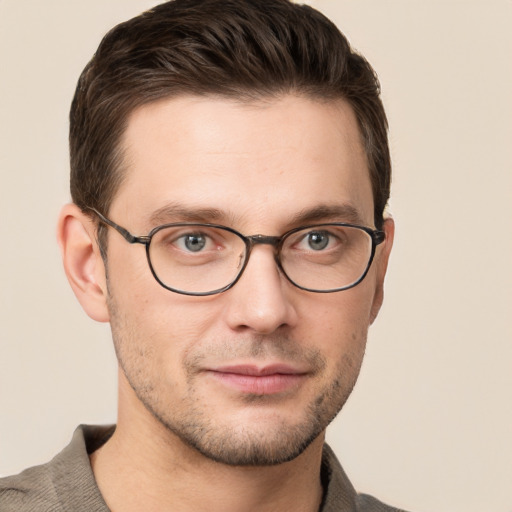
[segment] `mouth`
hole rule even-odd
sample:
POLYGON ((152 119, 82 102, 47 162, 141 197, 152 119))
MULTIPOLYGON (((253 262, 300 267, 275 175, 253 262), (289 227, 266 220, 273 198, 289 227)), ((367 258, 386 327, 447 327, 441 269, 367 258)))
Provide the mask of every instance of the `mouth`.
POLYGON ((307 378, 307 372, 289 365, 283 364, 275 364, 266 366, 248 365, 242 365, 224 366, 207 370, 211 377, 220 383, 236 391, 249 394, 260 395, 269 395, 281 393, 292 390, 299 386, 307 378))

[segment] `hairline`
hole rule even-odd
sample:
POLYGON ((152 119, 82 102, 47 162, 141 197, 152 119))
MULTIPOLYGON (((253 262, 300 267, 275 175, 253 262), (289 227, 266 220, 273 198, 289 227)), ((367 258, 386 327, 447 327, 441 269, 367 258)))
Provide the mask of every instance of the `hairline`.
MULTIPOLYGON (((367 145, 357 112, 351 102, 342 93, 336 94, 322 94, 317 88, 307 87, 302 88, 291 86, 274 91, 270 90, 247 89, 241 90, 238 94, 211 90, 200 93, 177 90, 152 99, 135 101, 133 107, 127 112, 121 125, 121 129, 113 148, 115 165, 111 170, 115 187, 110 198, 105 212, 100 212, 108 217, 112 205, 124 181, 129 173, 130 166, 126 156, 127 147, 125 138, 130 121, 137 111, 147 106, 182 98, 197 98, 227 100, 242 106, 264 106, 267 102, 269 107, 273 102, 288 97, 304 98, 322 104, 333 102, 342 102, 350 109, 356 120, 358 133, 365 160, 366 168, 371 184, 372 182, 369 156, 366 147, 367 145)), ((97 241, 103 258, 106 262, 108 243, 108 229, 101 222, 97 222, 96 229, 97 241)), ((372 185, 372 199, 375 207, 376 199, 372 185)), ((379 229, 378 220, 374 216, 374 223, 379 229)))
MULTIPOLYGON (((115 164, 111 170, 114 177, 116 185, 109 200, 106 210, 102 213, 108 217, 111 206, 115 199, 129 170, 129 163, 126 156, 127 147, 125 137, 131 120, 138 110, 148 106, 183 98, 198 98, 231 101, 239 106, 262 107, 271 106, 273 102, 278 101, 287 97, 304 98, 322 104, 341 102, 350 109, 356 120, 359 139, 364 154, 367 172, 371 181, 370 167, 366 142, 357 112, 351 102, 342 93, 336 94, 322 94, 318 91, 306 90, 299 88, 290 87, 286 90, 266 91, 260 91, 256 89, 248 89, 236 94, 226 93, 215 91, 201 93, 182 91, 171 92, 156 98, 138 102, 127 112, 121 125, 121 130, 113 147, 113 151, 115 164)), ((375 202, 374 194, 372 189, 372 197, 375 202)))

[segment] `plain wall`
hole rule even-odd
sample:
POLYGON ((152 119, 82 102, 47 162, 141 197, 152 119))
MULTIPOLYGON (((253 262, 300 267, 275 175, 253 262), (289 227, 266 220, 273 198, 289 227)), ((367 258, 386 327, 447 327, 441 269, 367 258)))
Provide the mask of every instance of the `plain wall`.
MULTIPOLYGON (((512 512, 512 228, 512 2, 508 0, 322 0, 310 2, 331 17, 378 71, 390 123, 394 173, 391 209, 398 228, 387 281, 387 294, 381 315, 372 329, 365 362, 355 393, 329 431, 329 440, 356 487, 387 502, 418 512, 512 512)), ((46 0, 0 0, 0 224, 1 228, 0 347, 0 474, 8 474, 49 459, 67 443, 76 424, 115 422, 116 412, 116 366, 108 326, 94 323, 81 310, 65 279, 55 239, 55 223, 61 205, 68 200, 67 113, 78 75, 95 50, 100 38, 111 26, 153 5, 148 0, 46 0)))

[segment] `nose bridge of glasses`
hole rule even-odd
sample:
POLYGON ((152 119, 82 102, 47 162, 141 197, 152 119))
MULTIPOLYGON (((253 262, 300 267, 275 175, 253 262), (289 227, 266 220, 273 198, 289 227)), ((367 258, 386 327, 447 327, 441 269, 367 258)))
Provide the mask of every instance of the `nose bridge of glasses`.
POLYGON ((280 244, 282 240, 282 236, 270 236, 258 234, 255 235, 245 236, 246 244, 248 241, 247 247, 247 251, 243 268, 241 268, 240 275, 243 273, 247 266, 253 249, 255 245, 271 245, 273 249, 274 257, 274 261, 280 271, 282 271, 279 252, 280 244))
POLYGON ((259 244, 271 245, 276 248, 279 244, 282 238, 278 236, 270 236, 258 234, 256 235, 248 236, 247 239, 251 242, 251 246, 259 244))
POLYGON ((244 238, 249 242, 248 249, 246 257, 246 264, 255 245, 269 245, 273 246, 275 263, 276 263, 279 269, 281 269, 281 267, 279 251, 282 238, 281 236, 271 236, 259 234, 248 236, 244 238))

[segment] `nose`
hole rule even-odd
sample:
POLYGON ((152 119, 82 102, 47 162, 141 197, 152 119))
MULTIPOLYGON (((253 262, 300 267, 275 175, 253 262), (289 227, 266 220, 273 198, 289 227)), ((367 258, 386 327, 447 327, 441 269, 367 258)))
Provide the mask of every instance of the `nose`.
POLYGON ((238 282, 231 289, 224 293, 226 304, 224 311, 226 321, 230 328, 236 331, 249 330, 259 334, 269 334, 283 327, 293 327, 298 319, 296 309, 291 299, 300 291, 292 286, 280 272, 275 260, 273 248, 267 245, 258 245, 252 250, 248 264, 238 282))

